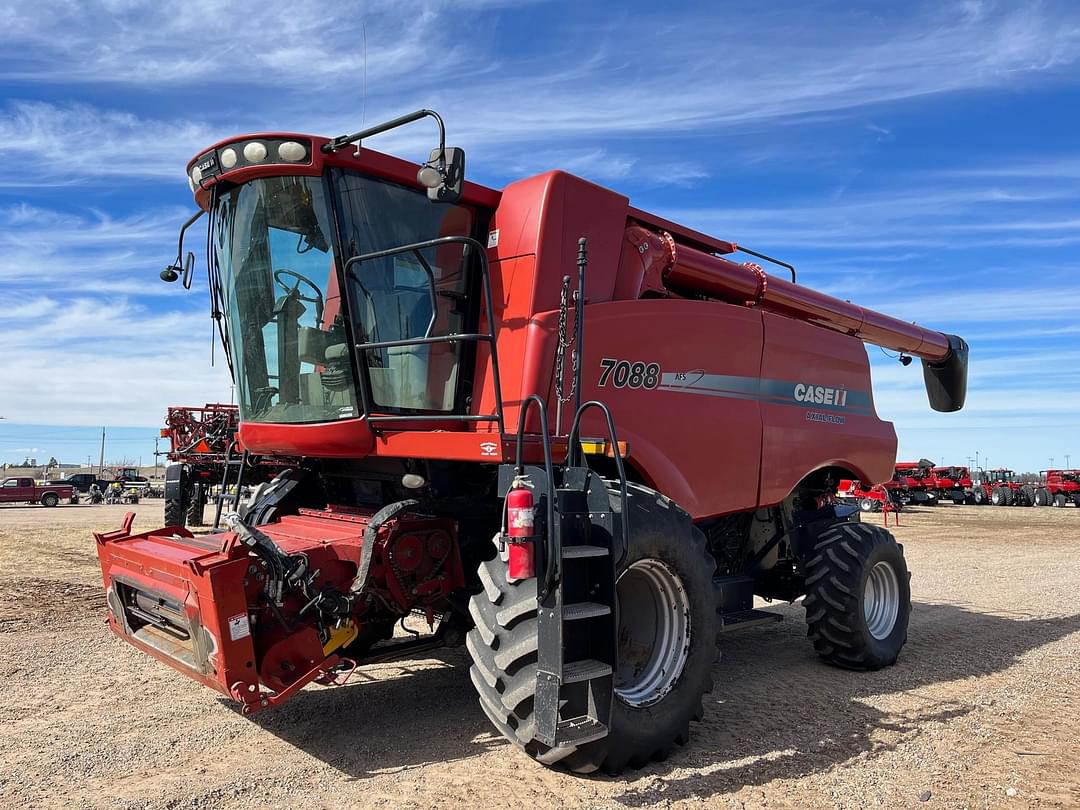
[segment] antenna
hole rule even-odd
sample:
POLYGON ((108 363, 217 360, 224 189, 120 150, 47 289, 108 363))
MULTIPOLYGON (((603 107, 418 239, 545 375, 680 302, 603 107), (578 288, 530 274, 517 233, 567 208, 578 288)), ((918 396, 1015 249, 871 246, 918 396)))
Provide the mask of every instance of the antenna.
POLYGON ((366 103, 367 81, 367 51, 366 28, 366 21, 362 23, 362 99, 361 122, 362 129, 366 124, 366 103))

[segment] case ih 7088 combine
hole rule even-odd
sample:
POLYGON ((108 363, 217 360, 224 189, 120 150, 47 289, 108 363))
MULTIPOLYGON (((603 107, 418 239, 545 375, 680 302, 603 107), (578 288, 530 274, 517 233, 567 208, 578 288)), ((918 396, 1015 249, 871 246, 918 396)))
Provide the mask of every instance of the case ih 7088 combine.
MULTIPOLYGON (((241 443, 251 453, 300 459, 228 519, 229 531, 195 537, 179 526, 135 534, 131 525, 97 536, 111 628, 129 643, 239 702, 249 714, 282 703, 310 683, 335 684, 356 666, 450 644, 467 645, 480 706, 498 730, 537 760, 582 772, 638 765, 687 740, 690 721, 700 717, 722 631, 777 618, 753 609, 753 595, 804 602, 813 647, 830 664, 872 670, 894 663, 906 639, 911 600, 903 551, 884 529, 854 522, 832 496, 841 477, 880 482, 890 477, 897 443, 893 427, 875 416, 865 340, 921 358, 931 407, 948 412, 963 406, 968 350, 963 340, 872 312, 729 258, 738 248, 630 206, 626 197, 559 171, 526 178, 499 191, 465 182, 462 150, 444 147, 441 119, 424 110, 339 139, 273 133, 231 138, 202 151, 187 168, 197 205, 209 218, 209 283, 238 393, 241 443), (439 122, 440 146, 420 166, 368 150, 368 137, 426 116, 439 122), (394 625, 411 613, 426 617, 432 630, 421 638, 392 639, 394 625), (587 464, 577 436, 600 437, 587 464)), ((190 283, 190 259, 162 273, 190 283)))

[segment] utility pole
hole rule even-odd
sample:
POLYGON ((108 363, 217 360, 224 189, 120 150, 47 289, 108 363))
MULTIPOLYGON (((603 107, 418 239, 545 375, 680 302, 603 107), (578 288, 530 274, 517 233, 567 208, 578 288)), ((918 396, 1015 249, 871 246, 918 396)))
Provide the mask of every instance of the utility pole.
POLYGON ((1054 468, 1054 457, 1050 457, 1049 462, 1050 460, 1050 464, 1049 466, 1051 469, 1054 468))
POLYGON ((98 476, 103 475, 104 465, 105 445, 106 429, 103 425, 102 432, 101 445, 99 467, 98 472, 98 476))
POLYGON ((1064 454, 1065 458, 1066 466, 1067 469, 1071 469, 1070 466, 1070 454, 1064 454))

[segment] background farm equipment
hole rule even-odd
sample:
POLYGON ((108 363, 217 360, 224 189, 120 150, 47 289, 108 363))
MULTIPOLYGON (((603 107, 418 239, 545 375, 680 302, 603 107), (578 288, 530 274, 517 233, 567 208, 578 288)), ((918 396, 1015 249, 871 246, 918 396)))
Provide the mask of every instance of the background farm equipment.
POLYGON ((989 471, 979 470, 973 480, 973 502, 980 505, 991 504, 997 506, 1035 506, 1035 488, 1029 484, 1022 483, 1014 471, 1006 468, 998 468, 989 471))
POLYGON ((264 462, 243 452, 236 440, 239 423, 239 409, 236 405, 213 403, 201 407, 175 406, 169 408, 160 435, 170 441, 164 489, 166 524, 178 526, 203 526, 205 507, 212 496, 219 505, 215 513, 214 526, 218 525, 222 503, 235 504, 252 485, 265 482, 284 467, 281 460, 264 462))
POLYGON ((896 498, 906 505, 929 506, 936 506, 938 502, 938 495, 934 481, 933 471, 934 463, 926 458, 916 462, 896 462, 892 479, 883 485, 894 493, 896 498))
POLYGON ((1040 482, 1034 485, 1034 505, 1063 507, 1070 503, 1080 507, 1080 470, 1046 470, 1040 472, 1040 482))

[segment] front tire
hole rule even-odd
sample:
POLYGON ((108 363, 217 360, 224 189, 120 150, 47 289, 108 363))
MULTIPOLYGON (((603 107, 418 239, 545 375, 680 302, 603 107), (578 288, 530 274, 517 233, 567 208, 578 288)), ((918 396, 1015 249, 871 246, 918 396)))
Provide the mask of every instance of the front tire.
POLYGON ((881 527, 857 523, 842 523, 825 530, 816 540, 805 564, 807 594, 803 600, 809 636, 818 654, 829 664, 856 670, 877 670, 895 663, 906 640, 911 607, 909 575, 902 549, 890 533, 881 527))
MULTIPOLYGON (((620 616, 644 616, 642 601, 650 594, 648 580, 664 581, 684 594, 689 619, 685 629, 686 653, 680 656, 681 673, 658 689, 646 680, 654 670, 651 659, 641 668, 615 666, 615 690, 609 735, 578 747, 568 746, 552 749, 534 738, 533 702, 537 676, 537 580, 507 582, 505 562, 498 557, 481 565, 478 572, 484 589, 470 600, 470 613, 476 624, 465 640, 474 663, 469 672, 484 711, 497 730, 535 759, 547 765, 559 764, 581 774, 600 769, 611 774, 666 757, 674 745, 688 742, 689 722, 703 717, 702 696, 712 688, 711 669, 718 656, 716 642, 719 629, 712 578, 716 563, 705 547, 705 538, 682 509, 653 490, 631 484, 628 488, 631 527, 629 552, 617 580, 620 616), (633 606, 621 602, 633 598, 633 606)), ((641 638, 620 619, 619 651, 641 638)), ((619 510, 618 494, 612 495, 612 510, 619 510)), ((663 658, 668 651, 657 647, 655 654, 663 658)))

